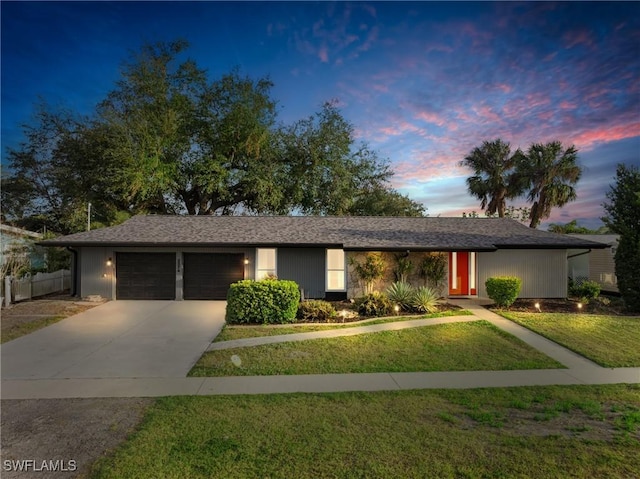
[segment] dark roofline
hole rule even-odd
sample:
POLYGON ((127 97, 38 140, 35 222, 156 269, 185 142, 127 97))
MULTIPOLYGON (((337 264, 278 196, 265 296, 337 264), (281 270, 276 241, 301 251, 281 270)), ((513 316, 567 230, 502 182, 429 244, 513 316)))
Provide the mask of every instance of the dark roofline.
POLYGON ((104 242, 59 242, 54 239, 35 243, 40 246, 62 247, 69 246, 74 248, 79 247, 189 247, 228 248, 232 247, 243 248, 270 248, 279 247, 302 248, 344 248, 344 244, 332 243, 235 243, 196 242, 177 242, 173 243, 165 242, 124 242, 120 241, 104 242))
POLYGON ((506 250, 511 249, 519 250, 520 249, 590 249, 605 249, 610 247, 609 245, 601 243, 602 244, 596 244, 592 243, 586 244, 578 244, 580 243, 568 246, 558 245, 533 245, 521 244, 496 245, 496 249, 502 249, 506 250))

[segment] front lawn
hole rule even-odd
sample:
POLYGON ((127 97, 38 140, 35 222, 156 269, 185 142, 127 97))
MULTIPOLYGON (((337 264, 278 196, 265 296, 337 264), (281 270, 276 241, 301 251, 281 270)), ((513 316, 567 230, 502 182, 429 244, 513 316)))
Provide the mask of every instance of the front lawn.
POLYGON ((250 347, 211 351, 204 354, 190 372, 190 376, 240 376, 263 375, 394 372, 432 371, 505 370, 563 368, 561 364, 535 350, 516 338, 485 321, 444 324, 397 331, 386 331, 355 336, 281 343, 250 347))
POLYGON ((468 310, 451 310, 449 311, 441 312, 423 315, 405 316, 398 316, 359 321, 348 323, 326 323, 318 324, 302 323, 294 325, 226 325, 221 332, 213 341, 218 342, 256 337, 302 333, 307 332, 321 331, 379 324, 402 321, 410 321, 420 319, 473 315, 468 310))
POLYGON ((640 387, 633 385, 571 386, 462 390, 428 390, 393 392, 163 398, 150 408, 140 429, 112 455, 99 461, 93 471, 93 479, 128 478, 297 478, 469 478, 492 477, 544 479, 551 477, 590 477, 623 478, 636 477, 640 467, 640 387))
POLYGON ((605 367, 640 367, 640 317, 601 315, 553 313, 531 313, 504 311, 500 311, 499 314, 552 340, 584 356, 605 367))

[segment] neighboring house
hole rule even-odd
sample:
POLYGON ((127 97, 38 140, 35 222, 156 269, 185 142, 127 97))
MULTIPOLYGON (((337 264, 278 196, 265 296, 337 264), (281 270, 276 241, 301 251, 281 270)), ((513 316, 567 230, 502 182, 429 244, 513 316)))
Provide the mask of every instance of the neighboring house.
POLYGON ((35 241, 41 240, 43 236, 42 234, 3 224, 0 224, 0 265, 4 265, 7 261, 9 255, 18 255, 24 258, 25 263, 34 268, 42 267, 45 263, 44 253, 37 251, 31 247, 35 241))
POLYGON ((605 245, 604 249, 575 250, 571 248, 568 252, 568 273, 569 277, 576 281, 587 279, 594 281, 600 284, 602 291, 611 292, 618 292, 614 258, 619 239, 619 235, 607 234, 604 235, 596 234, 585 235, 581 234, 572 234, 568 236, 579 239, 596 242, 605 245))
POLYGON ((515 220, 494 218, 328 217, 208 216, 137 216, 119 225, 44 241, 42 245, 70 247, 76 254, 75 272, 79 296, 98 295, 111 299, 225 299, 229 284, 242 279, 259 279, 270 274, 297 282, 307 298, 343 299, 361 294, 359 285, 350 270, 350 258, 374 251, 408 255, 415 265, 426 252, 442 252, 448 255, 448 287, 444 293, 450 296, 486 296, 485 281, 491 276, 512 275, 522 278, 521 298, 567 297, 567 250, 606 248, 604 244, 528 228, 515 220))

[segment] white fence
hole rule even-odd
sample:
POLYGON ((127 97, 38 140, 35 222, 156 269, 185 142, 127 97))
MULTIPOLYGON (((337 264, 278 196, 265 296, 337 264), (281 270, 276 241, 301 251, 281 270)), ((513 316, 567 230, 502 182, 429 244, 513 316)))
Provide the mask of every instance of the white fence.
POLYGON ((3 294, 4 298, 4 305, 7 306, 11 303, 66 290, 71 287, 71 274, 69 270, 59 270, 52 273, 38 273, 33 276, 29 274, 20 279, 9 277, 5 277, 3 294))

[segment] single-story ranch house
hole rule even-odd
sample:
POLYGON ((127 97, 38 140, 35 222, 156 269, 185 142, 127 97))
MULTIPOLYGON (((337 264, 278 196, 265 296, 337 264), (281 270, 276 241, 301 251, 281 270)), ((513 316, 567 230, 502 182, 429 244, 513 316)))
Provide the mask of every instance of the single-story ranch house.
MULTIPOLYGON (((605 244, 529 228, 511 219, 433 217, 317 217, 291 216, 173 216, 150 215, 134 217, 120 225, 66 236, 41 242, 46 246, 64 246, 74 253, 75 294, 82 296, 97 295, 110 299, 225 299, 229 284, 242 279, 260 279, 270 274, 297 282, 306 298, 346 299, 363 293, 352 272, 350 257, 358 258, 369 252, 382 252, 388 259, 388 270, 393 271, 395 258, 402 254, 416 265, 427 252, 442 252, 448 256, 448 287, 444 291, 445 295, 486 297, 485 282, 487 278, 502 275, 519 276, 522 281, 521 298, 548 298, 567 297, 567 250, 607 248, 605 244)), ((394 281, 390 275, 385 282, 394 281)))

